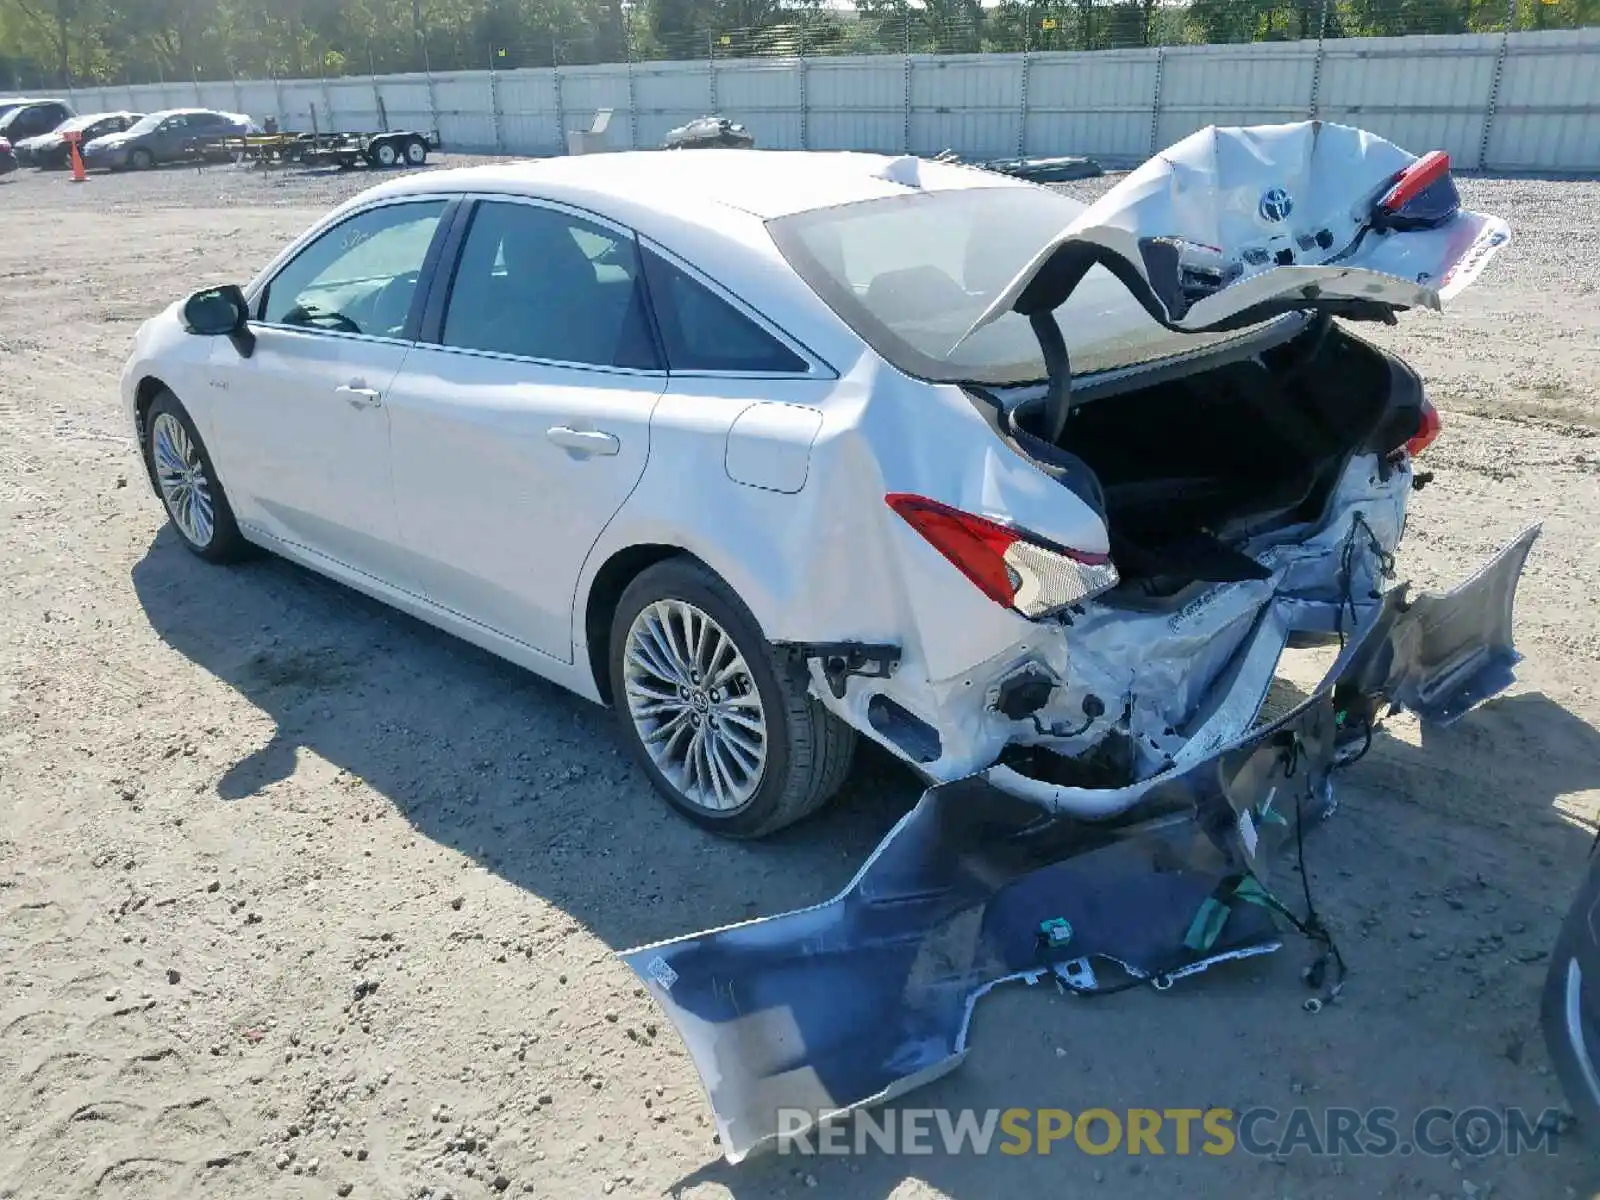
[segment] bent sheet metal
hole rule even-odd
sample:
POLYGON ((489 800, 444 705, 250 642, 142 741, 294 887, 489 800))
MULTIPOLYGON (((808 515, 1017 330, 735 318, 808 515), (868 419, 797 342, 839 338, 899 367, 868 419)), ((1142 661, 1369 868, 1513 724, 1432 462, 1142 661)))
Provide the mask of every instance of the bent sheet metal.
POLYGON ((804 1110, 823 1118, 904 1093, 959 1066, 975 1001, 998 982, 1053 974, 1075 990, 1096 991, 1106 968, 1163 985, 1225 959, 1277 949, 1279 934, 1266 907, 1237 903, 1200 949, 1191 949, 1196 917, 1230 880, 1267 878, 1269 862, 1298 825, 1332 810, 1331 771, 1370 729, 1365 719, 1383 702, 1403 704, 1428 721, 1446 723, 1509 683, 1518 658, 1511 639, 1512 599, 1537 528, 1528 530, 1453 593, 1407 601, 1403 587, 1391 591, 1310 696, 1286 714, 1199 761, 1147 780, 1140 801, 1114 822, 1087 822, 1002 792, 979 776, 933 787, 881 843, 852 882, 836 898, 814 907, 634 949, 621 955, 650 988, 681 1034, 708 1093, 727 1157, 733 1163, 779 1136, 779 1110, 804 1110), (1064 950, 1040 932, 1067 928, 1072 932, 1064 950))

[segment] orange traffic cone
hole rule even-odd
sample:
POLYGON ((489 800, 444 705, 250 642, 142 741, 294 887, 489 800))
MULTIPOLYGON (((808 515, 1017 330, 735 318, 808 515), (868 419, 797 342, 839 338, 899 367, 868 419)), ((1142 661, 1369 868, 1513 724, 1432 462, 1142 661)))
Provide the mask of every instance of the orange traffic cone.
POLYGON ((69 145, 72 171, 71 182, 78 183, 87 181, 87 177, 79 148, 81 137, 81 131, 70 131, 65 135, 69 145))

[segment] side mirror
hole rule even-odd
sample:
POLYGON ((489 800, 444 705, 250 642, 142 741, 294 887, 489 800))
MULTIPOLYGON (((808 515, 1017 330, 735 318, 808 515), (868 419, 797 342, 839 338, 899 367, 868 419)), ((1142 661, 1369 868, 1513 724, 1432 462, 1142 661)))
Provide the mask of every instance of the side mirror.
POLYGON ((182 307, 182 322, 186 331, 199 336, 228 336, 242 357, 250 357, 254 350, 255 338, 248 326, 248 304, 240 288, 235 284, 200 290, 189 297, 182 307))

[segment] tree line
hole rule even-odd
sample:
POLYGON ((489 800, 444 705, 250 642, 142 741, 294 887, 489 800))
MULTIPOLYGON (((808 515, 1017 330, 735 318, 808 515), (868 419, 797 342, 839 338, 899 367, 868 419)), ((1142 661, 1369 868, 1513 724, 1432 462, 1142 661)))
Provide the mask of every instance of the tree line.
POLYGON ((920 0, 861 0, 849 11, 809 0, 465 0, 0 0, 0 88, 240 78, 292 78, 407 71, 529 67, 637 60, 769 55, 1098 49, 1151 45, 1484 31, 1600 24, 1600 0, 1114 0, 920 0))

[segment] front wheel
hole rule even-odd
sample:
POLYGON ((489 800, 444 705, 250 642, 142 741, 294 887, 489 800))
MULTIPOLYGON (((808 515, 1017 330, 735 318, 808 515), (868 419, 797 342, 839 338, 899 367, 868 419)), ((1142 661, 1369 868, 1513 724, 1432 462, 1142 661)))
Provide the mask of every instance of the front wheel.
POLYGON ((163 391, 152 403, 145 417, 144 451, 148 468, 173 527, 188 550, 211 563, 232 561, 245 557, 250 549, 238 528, 229 503, 210 458, 188 413, 170 391, 163 391))
POLYGON ((136 148, 130 155, 130 165, 136 170, 146 170, 154 167, 154 155, 146 148, 136 148))
POLYGON ((746 607, 725 583, 705 567, 688 559, 672 559, 643 571, 624 592, 612 622, 609 665, 612 697, 625 741, 652 783, 673 807, 699 825, 730 838, 756 838, 775 832, 813 812, 835 793, 849 771, 856 733, 809 695, 804 667, 773 650, 746 607))

